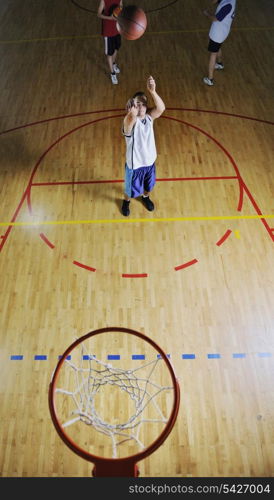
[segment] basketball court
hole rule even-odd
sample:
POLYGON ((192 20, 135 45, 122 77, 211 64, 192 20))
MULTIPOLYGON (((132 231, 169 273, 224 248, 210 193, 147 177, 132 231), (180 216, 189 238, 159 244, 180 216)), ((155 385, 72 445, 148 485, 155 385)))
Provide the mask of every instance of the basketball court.
MULTIPOLYGON (((74 341, 94 330, 116 328, 138 331, 156 344, 168 359, 180 387, 180 403, 173 429, 157 450, 137 463, 141 477, 274 477, 274 313, 274 281, 273 70, 274 12, 270 1, 240 0, 230 36, 223 45, 225 70, 215 72, 216 86, 207 88, 202 79, 207 73, 209 20, 202 13, 210 2, 183 0, 146 0, 133 2, 145 10, 148 22, 145 34, 139 40, 122 40, 118 61, 121 71, 118 85, 112 85, 107 69, 96 0, 15 1, 0 5, 1 101, 0 143, 1 153, 0 190, 0 266, 1 284, 0 317, 1 407, 0 468, 2 477, 90 477, 93 464, 72 451, 59 436, 52 421, 48 401, 49 386, 59 358, 74 341), (156 89, 167 107, 163 115, 155 121, 157 183, 151 195, 156 209, 149 213, 138 198, 131 201, 130 217, 121 214, 126 143, 121 133, 126 102, 136 91, 144 90, 149 74, 156 79, 156 89)), ((92 355, 100 355, 101 366, 108 370, 138 373, 154 355, 145 342, 105 334, 97 340, 92 355)), ((117 385, 113 391, 108 387, 96 410, 106 422, 116 411, 123 418, 131 420, 132 391, 118 396, 117 385)), ((157 417, 163 421, 172 408, 170 392, 154 405, 154 396, 148 391, 153 402, 142 438, 151 443, 162 430, 157 417)), ((171 386, 160 364, 159 387, 171 386)), ((104 432, 94 439, 101 451, 105 448, 104 432)), ((83 424, 79 437, 84 444, 90 426, 83 424)), ((70 387, 70 374, 62 380, 70 387)))

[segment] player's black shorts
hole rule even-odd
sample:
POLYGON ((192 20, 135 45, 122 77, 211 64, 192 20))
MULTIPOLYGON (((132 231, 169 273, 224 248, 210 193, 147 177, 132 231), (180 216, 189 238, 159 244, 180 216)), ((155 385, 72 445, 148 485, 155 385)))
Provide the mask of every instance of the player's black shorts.
POLYGON ((217 53, 221 47, 222 45, 222 43, 219 43, 214 41, 210 39, 209 38, 208 51, 210 52, 217 53))
POLYGON ((107 55, 111 56, 114 54, 115 50, 119 50, 119 49, 121 45, 121 36, 122 35, 118 34, 112 37, 104 37, 105 51, 105 55, 107 55))

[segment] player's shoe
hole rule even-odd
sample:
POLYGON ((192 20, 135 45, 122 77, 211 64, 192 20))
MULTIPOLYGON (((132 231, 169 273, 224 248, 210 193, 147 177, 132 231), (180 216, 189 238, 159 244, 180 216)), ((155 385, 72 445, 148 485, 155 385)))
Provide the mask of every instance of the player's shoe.
POLYGON ((120 72, 120 69, 116 63, 114 63, 113 66, 113 71, 117 74, 121 73, 120 72))
POLYGON ((207 77, 204 77, 203 80, 204 83, 209 86, 213 86, 214 84, 214 80, 207 77))
POLYGON ((146 210, 153 211, 154 209, 154 203, 150 200, 149 196, 144 197, 143 195, 142 197, 142 201, 145 206, 148 209, 146 210))
POLYGON ((114 84, 118 84, 118 80, 116 75, 115 73, 111 73, 110 75, 112 83, 114 84))
POLYGON ((221 62, 216 62, 215 65, 215 69, 221 70, 224 69, 224 64, 221 62))
POLYGON ((130 205, 130 200, 125 200, 124 198, 122 206, 122 213, 124 216, 128 216, 130 214, 129 203, 130 205))

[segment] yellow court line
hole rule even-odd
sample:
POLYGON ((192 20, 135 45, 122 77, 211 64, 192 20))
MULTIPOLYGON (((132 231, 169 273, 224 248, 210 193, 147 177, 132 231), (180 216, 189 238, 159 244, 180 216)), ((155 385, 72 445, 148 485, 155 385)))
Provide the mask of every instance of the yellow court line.
MULTIPOLYGON (((29 39, 13 40, 0 40, 0 44, 12 44, 29 43, 50 41, 75 40, 88 39, 97 38, 101 38, 101 34, 97 34, 93 35, 69 36, 62 37, 62 36, 58 37, 40 38, 29 39)), ((201 33, 208 32, 208 29, 193 29, 191 30, 186 30, 154 31, 148 31, 144 34, 149 35, 170 34, 197 33, 201 33)), ((274 30, 274 27, 243 27, 241 28, 232 28, 231 32, 232 31, 270 31, 274 30)))
POLYGON ((239 230, 235 230, 234 232, 237 239, 240 239, 240 231, 239 230))
POLYGON ((263 219, 274 218, 274 214, 270 214, 266 215, 247 215, 225 216, 194 216, 180 217, 158 218, 147 218, 131 219, 127 218, 119 219, 106 219, 84 220, 77 220, 55 221, 41 221, 5 222, 0 222, 0 226, 32 226, 51 225, 94 224, 124 223, 149 222, 166 222, 189 221, 203 221, 226 220, 236 220, 259 219, 263 219))

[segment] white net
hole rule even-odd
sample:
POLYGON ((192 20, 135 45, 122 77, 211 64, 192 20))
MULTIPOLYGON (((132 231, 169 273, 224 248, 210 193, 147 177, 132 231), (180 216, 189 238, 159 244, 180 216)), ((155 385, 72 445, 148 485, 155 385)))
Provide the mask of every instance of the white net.
POLYGON ((97 356, 88 354, 86 346, 82 344, 77 348, 80 352, 77 363, 69 358, 65 360, 55 391, 59 398, 57 408, 62 427, 77 444, 93 453, 110 456, 116 458, 133 454, 144 449, 160 434, 168 420, 172 406, 174 394, 174 389, 169 372, 164 360, 153 349, 154 359, 138 361, 138 366, 129 369, 125 369, 99 360, 97 356), (92 434, 88 436, 79 426, 83 427, 83 423, 92 428, 92 434))

